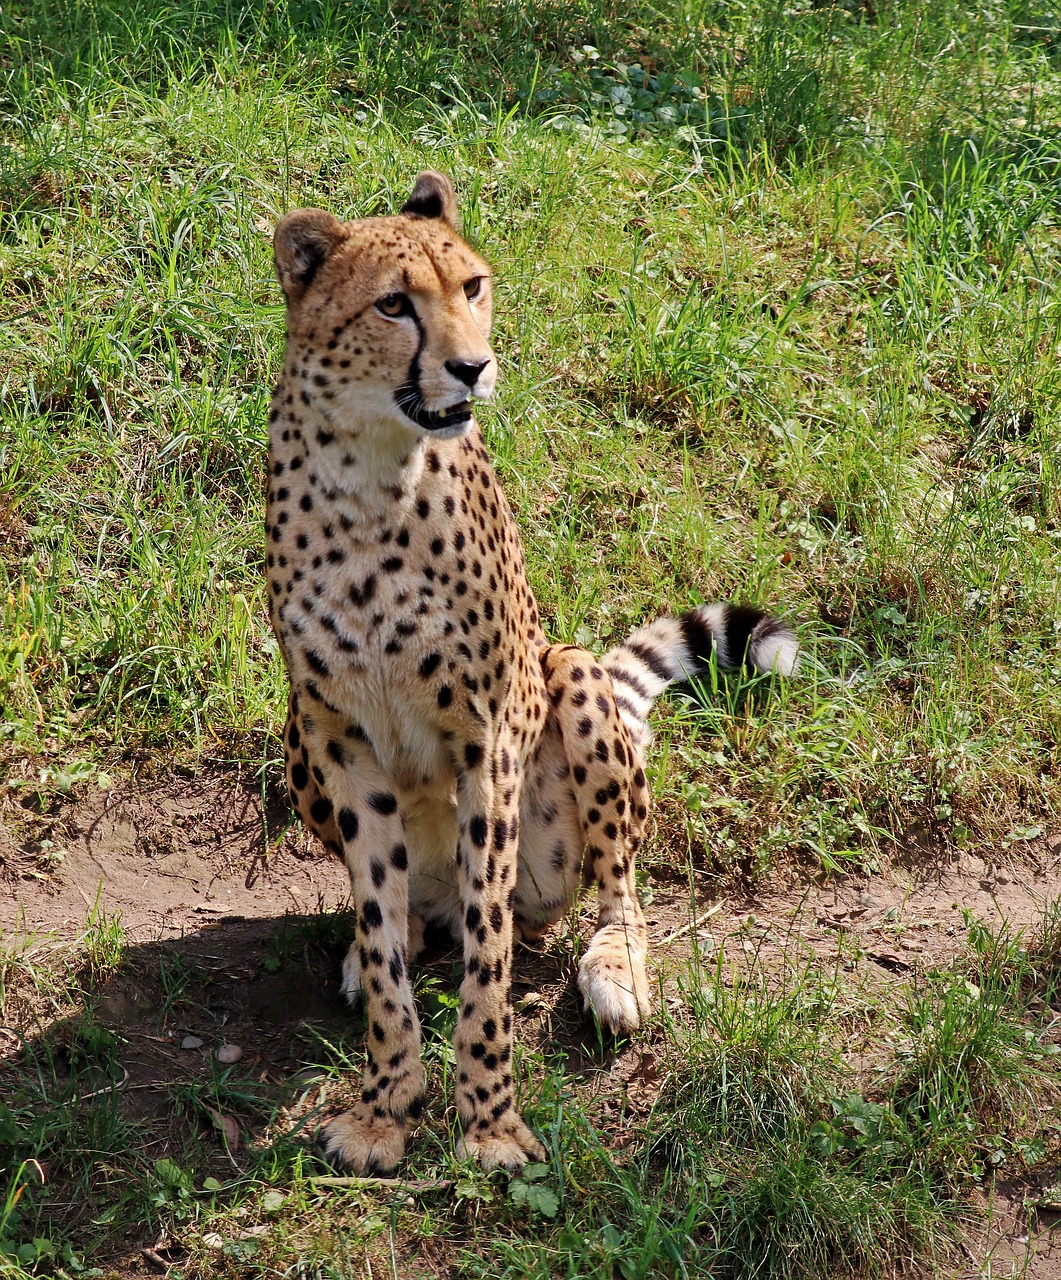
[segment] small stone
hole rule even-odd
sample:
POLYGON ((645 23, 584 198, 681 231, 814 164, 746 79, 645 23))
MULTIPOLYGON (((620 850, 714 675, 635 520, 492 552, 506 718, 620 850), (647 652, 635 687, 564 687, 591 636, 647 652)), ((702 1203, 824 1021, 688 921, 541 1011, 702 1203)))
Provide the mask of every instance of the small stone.
POLYGON ((861 906, 868 909, 878 907, 880 904, 879 900, 873 895, 867 892, 859 893, 859 902, 861 906))
POLYGON ((182 1040, 180 1046, 182 1050, 193 1050, 201 1048, 204 1043, 202 1038, 192 1035, 186 1035, 182 1040))
POLYGON ((233 1044, 225 1044, 220 1047, 217 1052, 217 1058, 219 1062, 225 1065, 233 1064, 239 1061, 243 1055, 243 1051, 240 1046, 233 1044))

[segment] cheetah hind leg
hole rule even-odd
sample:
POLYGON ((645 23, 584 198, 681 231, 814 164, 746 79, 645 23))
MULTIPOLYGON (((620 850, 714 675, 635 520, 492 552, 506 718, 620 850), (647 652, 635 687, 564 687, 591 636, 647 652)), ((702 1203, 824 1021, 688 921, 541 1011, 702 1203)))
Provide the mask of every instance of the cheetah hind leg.
POLYGON ((591 654, 573 647, 548 650, 543 661, 552 710, 562 735, 585 846, 585 871, 598 888, 599 914, 597 928, 579 966, 578 984, 586 1006, 611 1033, 626 1034, 637 1028, 652 1008, 647 971, 647 930, 636 890, 634 861, 646 820, 649 794, 640 756, 618 711, 610 676, 591 654))
MULTIPOLYGON (((356 940, 350 944, 342 966, 341 992, 351 1005, 356 1004, 361 994, 361 967, 358 944, 356 940)), ((408 933, 407 956, 410 964, 420 956, 424 949, 424 937, 425 925, 420 916, 410 913, 408 917, 408 933)))

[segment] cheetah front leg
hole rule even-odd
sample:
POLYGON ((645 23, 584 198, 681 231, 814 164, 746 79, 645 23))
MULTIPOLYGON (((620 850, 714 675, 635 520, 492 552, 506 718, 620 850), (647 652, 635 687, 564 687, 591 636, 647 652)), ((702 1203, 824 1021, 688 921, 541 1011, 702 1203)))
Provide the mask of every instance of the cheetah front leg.
POLYGON ((646 968, 647 930, 636 888, 635 858, 647 817, 649 794, 639 752, 619 714, 610 677, 591 654, 577 648, 549 649, 543 660, 553 717, 560 728, 585 846, 585 867, 598 887, 598 926, 579 966, 578 984, 586 1005, 609 1030, 618 1034, 633 1031, 652 1008, 646 968))
POLYGON ((366 1064, 359 1101, 351 1110, 330 1120, 322 1135, 327 1156, 361 1174, 391 1172, 403 1155, 407 1127, 422 1114, 424 1083, 419 1031, 408 970, 408 859, 397 795, 357 728, 333 722, 336 717, 306 713, 301 720, 315 779, 332 810, 350 876, 356 919, 356 943, 366 1015, 366 1064))
POLYGON ((484 752, 483 763, 463 776, 458 793, 460 828, 458 876, 462 910, 465 969, 455 1040, 457 1106, 464 1133, 459 1146, 461 1154, 473 1156, 487 1169, 519 1170, 529 1159, 543 1159, 545 1150, 516 1112, 513 1093, 511 971, 514 897, 517 867, 520 766, 507 731, 503 731, 491 752, 484 752))
MULTIPOLYGON (((356 937, 348 949, 342 965, 342 976, 340 988, 343 995, 350 1004, 355 1005, 361 996, 362 988, 362 979, 360 953, 361 943, 356 937)), ((421 917, 411 912, 407 918, 406 962, 410 966, 420 957, 424 950, 425 923, 421 917)))

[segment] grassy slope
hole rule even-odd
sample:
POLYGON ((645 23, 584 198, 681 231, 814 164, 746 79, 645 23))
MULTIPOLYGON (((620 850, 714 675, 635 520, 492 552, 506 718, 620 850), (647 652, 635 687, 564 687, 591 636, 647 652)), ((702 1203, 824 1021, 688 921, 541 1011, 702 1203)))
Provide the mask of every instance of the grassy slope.
MULTIPOLYGON (((248 758, 274 770, 282 677, 264 614, 260 529, 265 403, 281 350, 282 312, 270 269, 269 231, 285 209, 315 203, 352 216, 390 210, 425 163, 455 176, 467 229, 497 267, 502 396, 482 417, 525 536, 532 574, 553 636, 602 646, 654 612, 717 596, 762 601, 806 624, 806 678, 769 698, 732 686, 703 708, 674 703, 658 715, 655 777, 662 837, 645 858, 661 870, 685 855, 719 875, 761 874, 793 854, 831 867, 878 858, 894 839, 932 845, 1021 843, 1046 823, 1058 797, 1058 255, 1056 189, 1061 81, 1052 26, 1018 2, 789 8, 760 3, 370 5, 32 2, 3 10, 0 146, 0 688, 4 760, 13 780, 62 790, 131 752, 154 751, 189 763, 248 758)), ((595 1177, 628 1201, 632 1173, 592 1167, 595 1177)), ((660 1241, 645 1244, 646 1270, 670 1256, 660 1241)), ((649 1178, 635 1192, 666 1204, 665 1187, 649 1178)))

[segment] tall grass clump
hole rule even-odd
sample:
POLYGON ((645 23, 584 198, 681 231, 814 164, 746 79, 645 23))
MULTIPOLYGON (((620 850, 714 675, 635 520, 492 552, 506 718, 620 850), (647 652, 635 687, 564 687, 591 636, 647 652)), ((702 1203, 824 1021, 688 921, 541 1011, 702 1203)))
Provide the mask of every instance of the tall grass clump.
POLYGON ((841 1047, 843 992, 834 977, 808 967, 774 979, 728 971, 722 960, 690 988, 690 1025, 678 1039, 674 1069, 653 1113, 653 1157, 674 1171, 682 1186, 702 1196, 701 1225, 704 1252, 726 1275, 804 1280, 829 1274, 887 1275, 896 1257, 912 1250, 929 1256, 944 1249, 952 1207, 933 1185, 917 1154, 916 1137, 893 1108, 844 1089, 841 1047))

